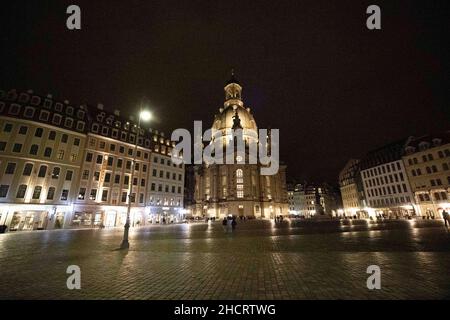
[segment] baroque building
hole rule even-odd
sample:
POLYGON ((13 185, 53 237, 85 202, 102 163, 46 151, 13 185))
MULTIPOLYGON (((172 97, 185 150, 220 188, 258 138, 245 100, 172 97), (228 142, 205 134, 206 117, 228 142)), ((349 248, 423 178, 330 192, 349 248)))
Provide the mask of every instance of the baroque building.
POLYGON ((184 188, 184 164, 175 165, 171 160, 174 143, 157 130, 138 128, 133 118, 125 119, 117 110, 113 113, 103 110, 101 103, 97 107, 85 106, 76 106, 66 101, 54 100, 51 95, 40 96, 30 92, 0 91, 0 225, 6 225, 9 231, 35 230, 61 228, 86 228, 100 226, 111 227, 124 226, 128 203, 131 198, 130 226, 140 226, 150 223, 181 221, 184 217, 183 200, 184 188), (137 142, 136 155, 134 150, 137 142))
POLYGON ((278 173, 271 175, 261 175, 261 165, 250 163, 248 155, 248 145, 253 142, 257 142, 258 137, 253 135, 246 135, 247 130, 257 132, 257 125, 249 107, 245 106, 242 97, 242 87, 233 74, 231 78, 224 87, 225 97, 224 106, 219 109, 219 113, 215 115, 211 131, 221 133, 224 147, 230 143, 239 143, 230 134, 231 130, 242 129, 244 133, 242 137, 245 145, 245 159, 240 159, 241 155, 235 155, 234 164, 210 164, 204 163, 196 167, 194 171, 195 190, 193 203, 190 207, 191 213, 195 216, 220 218, 228 216, 244 216, 254 218, 273 218, 280 215, 288 215, 289 211, 286 184, 286 166, 280 163, 278 173))
POLYGON ((392 218, 407 217, 417 216, 418 212, 414 199, 409 180, 402 157, 404 156, 405 146, 411 141, 412 136, 386 145, 380 148, 371 151, 360 161, 360 174, 363 184, 365 198, 367 202, 369 216, 380 216, 392 218))
POLYGON ((368 213, 366 209, 365 210, 366 206, 359 165, 360 161, 359 159, 350 159, 345 166, 341 171, 339 175, 339 182, 341 194, 343 205, 344 215, 349 217, 368 218, 368 213))
POLYGON ((450 131, 446 131, 438 134, 421 136, 413 139, 406 145, 403 160, 415 199, 418 206, 418 214, 425 218, 442 218, 443 209, 450 213, 450 131))
POLYGON ((9 229, 13 231, 61 228, 65 223, 66 217, 70 216, 73 210, 73 199, 75 199, 86 138, 87 126, 87 115, 84 107, 75 107, 67 101, 54 101, 51 95, 43 96, 35 95, 33 91, 21 92, 11 90, 7 92, 0 90, 0 225, 7 225, 9 229))

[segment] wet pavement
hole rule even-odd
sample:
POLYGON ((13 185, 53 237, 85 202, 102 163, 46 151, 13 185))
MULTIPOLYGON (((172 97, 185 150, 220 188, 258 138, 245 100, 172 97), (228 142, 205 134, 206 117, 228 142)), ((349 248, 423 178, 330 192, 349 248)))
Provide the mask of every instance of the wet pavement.
POLYGON ((344 223, 337 221, 316 222, 300 221, 275 224, 271 221, 239 221, 235 232, 225 232, 220 222, 173 225, 159 225, 130 229, 130 251, 117 251, 122 237, 123 229, 37 231, 0 234, 0 299, 435 299, 450 298, 450 234, 440 221, 423 220, 393 221, 382 223, 369 223, 364 220, 344 223), (78 265, 81 270, 81 290, 69 290, 65 284, 69 275, 65 272, 69 265, 78 265), (368 265, 378 265, 381 270, 381 290, 369 290, 366 285, 368 265))

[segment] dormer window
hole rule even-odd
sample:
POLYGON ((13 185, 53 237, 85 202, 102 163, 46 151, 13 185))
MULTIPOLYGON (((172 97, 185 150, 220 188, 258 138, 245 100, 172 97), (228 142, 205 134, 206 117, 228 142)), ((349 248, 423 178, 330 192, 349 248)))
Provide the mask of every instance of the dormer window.
POLYGON ((44 103, 44 107, 47 108, 51 108, 53 101, 48 99, 45 99, 44 103))
POLYGON ((17 92, 14 90, 12 90, 8 92, 7 96, 7 100, 8 100, 12 101, 17 99, 17 92))
POLYGON ((41 98, 37 96, 33 96, 31 99, 31 105, 35 105, 35 106, 40 104, 41 102, 41 98))
POLYGON ((66 126, 64 127, 71 128, 73 124, 73 119, 69 118, 66 118, 65 121, 64 125, 66 126))
POLYGON ((79 131, 84 131, 85 126, 85 122, 81 121, 77 121, 77 124, 76 129, 79 131))
POLYGON ((411 146, 409 146, 405 148, 406 155, 407 154, 411 154, 415 152, 415 148, 411 146))
POLYGON ((121 126, 121 122, 120 121, 116 121, 115 123, 115 127, 120 128, 121 126))
POLYGON ((99 125, 95 123, 92 125, 92 130, 94 133, 98 133, 99 127, 99 125))
POLYGON ((9 112, 12 115, 18 115, 20 111, 21 106, 18 104, 13 103, 13 104, 10 105, 9 112))
POLYGON ((60 102, 57 102, 55 105, 55 110, 58 112, 62 112, 63 106, 60 102))
POLYGON ((103 115, 102 114, 98 114, 96 118, 98 122, 103 122, 103 115))
POLYGON ((104 136, 108 135, 109 131, 109 128, 105 126, 103 126, 102 129, 102 135, 106 135, 104 136))
POLYGON ((428 149, 430 145, 428 142, 421 142, 419 145, 419 149, 422 151, 428 149))
POLYGON ((441 144, 442 140, 438 138, 436 138, 432 140, 433 145, 434 147, 442 145, 441 144))
POLYGON ((33 107, 27 106, 25 109, 24 113, 24 117, 28 118, 32 118, 34 115, 35 109, 33 107))
POLYGON ((21 93, 19 96, 19 102, 24 103, 26 103, 29 99, 29 95, 26 93, 21 93))
POLYGON ((83 119, 85 115, 85 112, 82 110, 78 110, 77 112, 77 116, 79 119, 83 119))
POLYGON ((73 115, 73 111, 74 111, 73 107, 70 106, 66 108, 66 114, 70 115, 71 116, 73 115))
POLYGON ((62 124, 61 123, 62 117, 60 115, 56 114, 53 115, 52 123, 58 125, 62 124))
POLYGON ((108 125, 112 125, 113 119, 112 117, 108 117, 106 120, 106 122, 108 125))

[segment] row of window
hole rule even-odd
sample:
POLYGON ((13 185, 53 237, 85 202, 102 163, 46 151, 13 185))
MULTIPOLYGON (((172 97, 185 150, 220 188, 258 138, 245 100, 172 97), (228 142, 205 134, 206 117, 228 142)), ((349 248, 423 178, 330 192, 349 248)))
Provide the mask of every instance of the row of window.
MULTIPOLYGON (((13 124, 9 123, 5 123, 5 124, 3 128, 3 132, 7 133, 11 133, 13 129, 13 124)), ((40 138, 43 136, 44 130, 43 128, 39 127, 35 129, 34 133, 34 137, 38 137, 40 138)), ((28 127, 23 125, 19 127, 18 132, 19 135, 26 135, 28 131, 28 127)), ((48 140, 53 140, 53 142, 56 138, 56 131, 52 130, 48 132, 48 140)), ((62 134, 61 137, 61 143, 67 143, 69 138, 68 134, 62 134)), ((74 138, 73 143, 76 147, 80 145, 80 139, 78 138, 74 138)))
MULTIPOLYGON (((21 92, 18 98, 18 102, 25 104, 30 101, 30 105, 37 106, 41 103, 41 97, 37 96, 32 96, 31 99, 29 93, 21 92)), ((60 102, 56 102, 54 106, 54 110, 58 112, 63 112, 63 104, 60 102)), ((53 104, 53 101, 49 99, 44 99, 43 107, 47 108, 51 108, 53 104)), ((13 91, 10 91, 7 96, 7 100, 15 100, 17 97, 17 93, 13 91)), ((65 112, 68 115, 73 116, 75 108, 71 106, 67 106, 65 112)), ((85 115, 85 110, 78 110, 76 115, 79 119, 83 119, 85 115)), ((12 105, 18 105, 13 103, 12 105)), ((27 106, 26 108, 32 108, 27 106)))
MULTIPOLYGON (((136 155, 137 158, 141 158, 142 154, 144 159, 148 159, 149 157, 149 153, 147 152, 142 153, 141 150, 137 150, 136 155)), ((95 149, 96 147, 96 139, 92 138, 89 141, 89 147, 95 149)), ((106 142, 104 141, 99 141, 98 148, 102 150, 106 150, 106 142)), ((110 144, 109 145, 109 151, 114 153, 117 149, 117 145, 112 143, 110 144)), ((118 150, 120 154, 125 154, 125 147, 121 145, 120 144, 118 150)), ((132 148, 128 148, 127 150, 127 154, 131 157, 132 157, 134 153, 134 149, 132 148)))
MULTIPOLYGON (((78 190, 80 191, 79 192, 77 198, 79 200, 87 200, 96 201, 97 199, 97 194, 98 190, 96 188, 92 188, 90 191, 88 198, 86 194, 87 189, 83 187, 78 190)), ((101 194, 100 201, 104 202, 108 201, 108 197, 109 191, 108 189, 103 189, 101 194)), ((127 202, 128 192, 123 191, 121 195, 121 202, 125 203, 127 202)), ((131 203, 135 203, 136 201, 136 193, 132 193, 130 196, 131 203)), ((144 194, 140 192, 139 197, 139 203, 144 203, 144 194)))
POLYGON ((400 162, 396 162, 396 163, 387 164, 382 166, 380 166, 377 168, 373 168, 366 171, 363 171, 363 177, 366 178, 371 177, 375 177, 375 176, 387 173, 394 172, 397 170, 400 171, 401 169, 400 162))
MULTIPOLYGON (((438 151, 438 157, 442 159, 442 158, 446 157, 450 157, 450 149, 447 149, 443 151, 438 151)), ((426 155, 422 155, 422 160, 423 162, 432 161, 434 160, 434 158, 432 154, 428 154, 426 155)), ((409 165, 418 164, 418 159, 416 157, 408 159, 408 163, 409 165)))
MULTIPOLYGON (((431 179, 430 181, 430 185, 433 186, 439 186, 443 185, 442 180, 438 178, 439 179, 431 179)), ((448 178, 447 176, 448 184, 450 184, 450 175, 448 178)))
MULTIPOLYGON (((166 179, 170 179, 171 177, 171 172, 167 171, 165 173, 166 173, 165 177, 166 179)), ((159 173, 159 178, 164 178, 164 171, 162 170, 160 170, 159 173)), ((152 170, 152 175, 153 177, 157 177, 157 170, 155 169, 152 170)), ((176 173, 172 173, 172 180, 176 180, 177 179, 177 175, 176 173)), ((178 174, 178 181, 182 181, 182 174, 178 174)))
MULTIPOLYGON (((438 172, 438 169, 436 165, 432 165, 431 167, 426 166, 426 173, 429 174, 438 172)), ((421 169, 419 168, 415 169, 411 170, 412 176, 418 176, 422 175, 421 169)), ((442 170, 445 171, 449 170, 449 166, 447 163, 443 163, 442 166, 442 170)))
POLYGON ((374 197, 389 195, 399 193, 404 193, 408 192, 406 184, 396 184, 398 185, 389 186, 385 186, 368 190, 368 192, 369 196, 374 197))
POLYGON ((365 181, 365 184, 366 188, 383 185, 384 184, 392 183, 397 182, 402 182, 404 181, 404 177, 402 172, 391 174, 387 176, 378 177, 370 179, 365 181))
MULTIPOLYGON (((12 115, 18 116, 20 112, 22 106, 15 104, 11 104, 8 113, 12 115)), ((32 119, 35 115, 36 109, 32 107, 25 107, 24 113, 24 117, 32 119)), ((41 110, 39 116, 39 120, 45 122, 49 122, 50 118, 50 112, 46 110, 41 110)), ((63 116, 59 114, 53 114, 52 118, 51 123, 58 126, 62 124, 63 116)), ((73 118, 65 117, 64 122, 64 126, 68 128, 72 128, 75 120, 73 118)), ((85 125, 85 121, 76 121, 76 131, 84 131, 85 125)))
POLYGON ((393 205, 403 203, 410 203, 411 201, 410 197, 408 196, 403 197, 402 195, 402 197, 389 198, 370 200, 369 203, 371 207, 377 207, 385 205, 393 205))
MULTIPOLYGON (((109 156, 97 155, 96 160, 96 164, 103 164, 104 159, 105 160, 107 161, 107 166, 111 167, 114 165, 115 159, 113 156, 109 156)), ((88 162, 92 162, 93 158, 93 153, 87 153, 86 156, 85 161, 88 162)), ((117 159, 116 163, 116 167, 118 168, 122 168, 123 164, 123 159, 117 159)), ((128 160, 125 164, 125 168, 130 171, 132 161, 128 160)), ((142 170, 143 172, 147 172, 147 166, 146 164, 142 164, 142 170)), ((140 169, 140 163, 136 163, 135 166, 135 171, 139 171, 140 169)))
MULTIPOLYGON (((13 174, 15 173, 17 164, 12 162, 8 162, 5 170, 5 174, 13 174)), ((22 175, 25 176, 31 176, 31 175, 34 165, 30 163, 26 163, 23 170, 22 175)), ((60 175, 61 171, 61 167, 53 167, 51 175, 52 179, 58 179, 60 175)), ((46 176, 47 171, 48 167, 45 165, 40 165, 38 173, 38 177, 42 178, 46 176)), ((65 180, 67 181, 71 181, 73 176, 73 171, 71 170, 67 170, 66 173, 65 180)))
POLYGON ((158 163, 158 160, 161 165, 167 164, 167 166, 169 166, 173 165, 173 167, 175 167, 182 168, 182 164, 177 165, 174 163, 172 163, 170 159, 166 159, 162 157, 160 158, 159 158, 155 156, 153 159, 153 160, 154 163, 158 163))
MULTIPOLYGON (((21 153, 23 148, 23 144, 19 143, 14 143, 12 149, 10 150, 14 153, 21 153)), ((38 155, 39 149, 39 145, 35 144, 34 144, 30 146, 29 154, 32 155, 38 155)), ((43 156, 49 158, 52 156, 53 149, 50 147, 46 147, 43 152, 43 156)), ((65 152, 64 150, 59 150, 56 156, 57 160, 64 160, 65 152)), ((70 156, 70 161, 74 162, 76 161, 78 157, 78 153, 72 153, 70 156)), ((5 150, 7 145, 6 142, 1 142, 0 140, 0 152, 6 151, 5 150)))
MULTIPOLYGON (((434 192, 433 195, 434 196, 434 200, 439 201, 448 199, 448 196, 446 192, 434 192)), ((426 194, 418 194, 418 199, 419 197, 420 202, 429 201, 431 201, 431 198, 429 194, 425 193, 426 194)))
MULTIPOLYGON (((23 199, 25 196, 28 186, 25 184, 20 184, 17 190, 16 197, 18 199, 23 199)), ((33 191, 32 198, 34 200, 39 200, 41 196, 42 190, 42 186, 37 185, 39 186, 35 186, 33 191)), ((4 198, 7 197, 10 185, 0 185, 0 198, 4 198)), ((54 200, 55 193, 56 189, 55 187, 49 187, 47 194, 46 200, 54 200)), ((67 189, 63 189, 61 193, 60 200, 65 202, 68 198, 69 190, 67 189)))
MULTIPOLYGON (((162 184, 158 184, 158 192, 162 192, 163 190, 163 186, 162 184)), ((151 191, 156 191, 156 185, 157 184, 153 183, 151 185, 151 191)), ((175 193, 176 191, 176 186, 171 186, 171 193, 175 193)), ((170 189, 169 190, 169 185, 165 185, 165 187, 164 192, 168 193, 170 189)), ((177 191, 178 194, 181 194, 182 190, 182 187, 180 186, 178 186, 177 191)))

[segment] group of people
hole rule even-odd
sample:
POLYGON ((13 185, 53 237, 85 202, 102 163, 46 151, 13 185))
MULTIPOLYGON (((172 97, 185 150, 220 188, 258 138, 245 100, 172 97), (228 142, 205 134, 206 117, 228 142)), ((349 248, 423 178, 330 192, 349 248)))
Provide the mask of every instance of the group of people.
POLYGON ((274 219, 276 223, 283 222, 284 217, 280 215, 281 216, 276 216, 274 219))
POLYGON ((237 224, 236 217, 234 216, 230 219, 226 217, 223 218, 222 224, 224 231, 224 232, 228 232, 230 229, 231 226, 231 231, 234 231, 236 227, 237 224))

